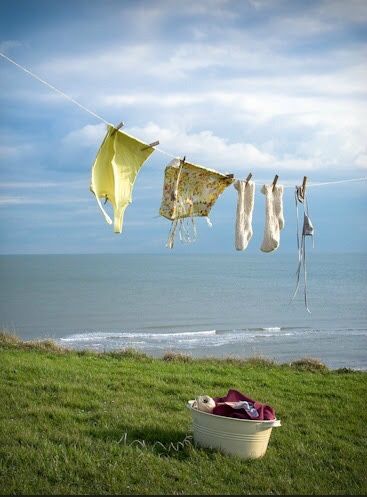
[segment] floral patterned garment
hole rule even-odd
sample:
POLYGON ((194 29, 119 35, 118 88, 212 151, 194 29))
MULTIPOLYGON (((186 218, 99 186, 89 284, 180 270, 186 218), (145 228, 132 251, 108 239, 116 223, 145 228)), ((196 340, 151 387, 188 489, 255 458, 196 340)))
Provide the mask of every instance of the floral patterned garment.
POLYGON ((164 181, 162 200, 159 214, 173 221, 179 219, 198 216, 207 217, 212 207, 220 195, 234 180, 232 176, 223 174, 216 171, 176 159, 174 159, 166 166, 164 181))

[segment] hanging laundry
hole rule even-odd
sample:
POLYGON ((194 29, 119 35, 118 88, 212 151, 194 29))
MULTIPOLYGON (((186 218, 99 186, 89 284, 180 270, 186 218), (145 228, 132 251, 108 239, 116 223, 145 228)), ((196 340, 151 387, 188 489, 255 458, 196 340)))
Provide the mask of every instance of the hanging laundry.
MULTIPOLYGON (((307 195, 304 187, 296 186, 295 191, 296 214, 297 220, 297 239, 298 257, 297 280, 296 288, 292 298, 292 302, 297 295, 300 285, 300 279, 302 268, 303 266, 304 288, 304 301, 307 312, 311 313, 311 312, 308 306, 307 289, 307 279, 306 256, 306 237, 309 236, 314 237, 314 228, 309 216, 307 195), (302 230, 300 233, 299 220, 299 216, 298 207, 300 203, 303 207, 303 225, 302 230)), ((314 248, 314 238, 312 238, 313 246, 314 248)))
POLYGON ((240 180, 236 180, 234 183, 234 187, 238 192, 238 196, 236 216, 235 239, 235 246, 237 250, 244 250, 247 248, 248 244, 251 239, 253 234, 252 225, 252 217, 254 205, 255 185, 252 181, 240 180))
POLYGON ((176 230, 179 227, 180 240, 184 242, 191 242, 195 240, 196 236, 196 231, 194 217, 208 217, 211 209, 221 193, 234 181, 233 177, 218 172, 214 170, 195 165, 179 159, 174 159, 167 166, 165 171, 162 200, 160 208, 160 214, 173 222, 171 228, 166 246, 173 248, 176 230), (191 233, 187 224, 185 224, 185 219, 191 221, 191 233))
POLYGON ((114 229, 115 233, 121 233, 123 225, 123 218, 126 207, 132 202, 132 192, 137 175, 144 162, 154 152, 153 148, 121 131, 117 131, 114 127, 108 125, 106 135, 98 152, 92 168, 92 173, 90 190, 94 193, 99 206, 108 224, 112 224, 112 221, 103 207, 101 203, 100 199, 108 200, 112 205, 114 213, 114 229))
POLYGON ((263 185, 261 192, 265 195, 266 201, 265 225, 263 241, 261 247, 261 251, 266 252, 271 252, 275 250, 279 247, 280 239, 280 232, 284 227, 283 204, 283 193, 284 189, 282 185, 272 185, 263 185))

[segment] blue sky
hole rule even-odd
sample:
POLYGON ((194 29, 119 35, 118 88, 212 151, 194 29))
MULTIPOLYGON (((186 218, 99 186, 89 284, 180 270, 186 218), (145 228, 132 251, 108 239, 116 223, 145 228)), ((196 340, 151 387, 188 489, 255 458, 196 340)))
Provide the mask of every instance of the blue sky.
MULTIPOLYGON (((146 141, 160 140, 161 147, 174 155, 244 178, 251 171, 256 182, 271 182, 277 172, 281 184, 292 185, 301 181, 304 174, 314 182, 367 176, 367 64, 367 3, 363 1, 284 1, 260 0, 226 1, 92 1, 64 2, 3 0, 0 24, 0 50, 111 122, 125 121, 127 131, 146 141)), ((166 157, 157 152, 152 155, 138 176, 131 206, 126 210, 124 232, 117 236, 104 221, 89 188, 91 166, 105 129, 104 125, 4 60, 0 58, 0 253, 77 253, 98 252, 163 253, 170 223, 158 216, 166 157)), ((365 251, 367 247, 366 200, 367 182, 309 189, 310 212, 316 231, 316 251, 365 251)), ((175 244, 176 253, 234 252, 236 191, 230 186, 212 209, 213 228, 209 229, 203 220, 198 221, 198 241, 192 245, 175 244)), ((296 251, 293 189, 286 189, 284 197, 286 228, 282 231, 280 251, 296 251)), ((257 186, 254 216, 254 236, 247 251, 258 252, 262 240, 264 221, 264 198, 257 186)))

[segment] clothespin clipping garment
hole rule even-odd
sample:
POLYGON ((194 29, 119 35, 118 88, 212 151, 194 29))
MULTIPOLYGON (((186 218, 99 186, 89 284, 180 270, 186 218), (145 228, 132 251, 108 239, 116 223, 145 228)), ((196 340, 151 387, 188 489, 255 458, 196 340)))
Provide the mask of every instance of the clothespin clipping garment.
POLYGON ((115 126, 114 130, 111 132, 111 136, 115 134, 118 130, 124 126, 124 124, 125 123, 121 122, 119 124, 115 126))
POLYGON ((275 175, 272 185, 273 185, 272 190, 273 192, 274 190, 279 177, 278 175, 275 175))
POLYGON ((145 146, 140 150, 143 151, 149 148, 155 147, 155 146, 159 145, 160 141, 159 143, 159 140, 156 141, 151 143, 145 146))
POLYGON ((252 173, 249 173, 245 181, 246 181, 246 184, 248 184, 248 183, 252 177, 252 173))
POLYGON ((296 186, 296 192, 297 198, 300 203, 302 203, 305 201, 306 185, 307 181, 307 177, 305 175, 303 179, 302 185, 298 186, 296 186))
POLYGON ((307 179, 307 176, 304 176, 302 185, 301 190, 301 195, 304 201, 305 195, 307 179))

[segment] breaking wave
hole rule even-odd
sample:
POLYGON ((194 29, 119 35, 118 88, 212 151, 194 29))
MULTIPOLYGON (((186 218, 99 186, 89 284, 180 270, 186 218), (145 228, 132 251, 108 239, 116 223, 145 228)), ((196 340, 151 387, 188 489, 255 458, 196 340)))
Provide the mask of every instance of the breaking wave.
POLYGON ((201 349, 223 347, 233 345, 237 347, 246 346, 246 344, 261 342, 272 340, 292 339, 293 336, 298 334, 296 329, 276 327, 263 327, 261 328, 254 328, 226 330, 186 331, 148 332, 137 331, 115 332, 89 332, 72 334, 59 339, 59 343, 71 348, 82 349, 89 348, 97 350, 113 350, 125 348, 134 348, 142 350, 154 350, 161 351, 170 349, 192 351, 197 351, 201 349))
POLYGON ((207 336, 216 334, 216 330, 212 330, 208 331, 186 332, 160 333, 129 332, 110 333, 106 332, 96 332, 76 334, 59 339, 64 342, 76 342, 100 340, 112 340, 136 338, 158 340, 169 340, 173 338, 199 336, 207 336))

